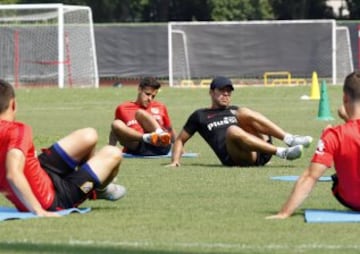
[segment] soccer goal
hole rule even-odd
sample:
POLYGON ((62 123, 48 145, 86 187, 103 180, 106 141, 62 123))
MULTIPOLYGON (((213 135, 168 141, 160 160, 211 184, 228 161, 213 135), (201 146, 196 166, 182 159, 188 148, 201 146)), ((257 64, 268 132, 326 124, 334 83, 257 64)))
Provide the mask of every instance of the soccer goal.
POLYGON ((298 20, 294 21, 255 21, 233 22, 172 22, 168 23, 169 59, 169 86, 182 86, 184 80, 200 86, 202 80, 207 80, 217 75, 227 76, 244 84, 262 84, 263 74, 269 72, 290 72, 293 78, 300 79, 311 78, 311 74, 316 71, 321 78, 325 78, 334 84, 340 81, 353 69, 351 51, 347 28, 343 27, 337 28, 334 20, 298 20))
POLYGON ((59 88, 70 87, 98 87, 99 83, 95 43, 91 8, 84 6, 77 6, 58 4, 26 4, 14 5, 0 5, 0 77, 12 82, 17 87, 34 85, 47 86, 58 86, 59 88))
POLYGON ((353 61, 353 57, 351 48, 351 44, 349 31, 348 27, 344 26, 337 26, 336 29, 336 83, 339 84, 343 84, 345 78, 348 74, 354 70, 353 61))

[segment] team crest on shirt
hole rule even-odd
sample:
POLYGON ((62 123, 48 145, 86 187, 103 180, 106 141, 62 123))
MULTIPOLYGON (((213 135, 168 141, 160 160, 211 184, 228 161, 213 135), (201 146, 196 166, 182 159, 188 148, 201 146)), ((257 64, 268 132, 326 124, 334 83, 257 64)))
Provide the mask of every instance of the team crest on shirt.
POLYGON ((319 155, 323 155, 324 153, 325 147, 324 142, 320 139, 318 142, 316 151, 315 153, 319 155))
POLYGON ((160 111, 159 108, 155 107, 150 109, 151 111, 151 113, 155 114, 159 114, 160 111))
POLYGON ((93 188, 94 186, 93 182, 87 181, 81 185, 80 188, 85 194, 89 193, 93 188))

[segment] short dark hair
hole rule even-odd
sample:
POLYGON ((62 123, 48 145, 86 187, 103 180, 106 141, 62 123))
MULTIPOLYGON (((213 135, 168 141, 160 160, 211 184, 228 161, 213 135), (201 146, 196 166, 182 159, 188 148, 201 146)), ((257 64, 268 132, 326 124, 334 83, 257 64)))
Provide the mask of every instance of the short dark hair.
POLYGON ((161 86, 161 85, 155 78, 151 77, 146 77, 142 79, 141 80, 139 84, 139 87, 142 88, 147 87, 151 87, 155 89, 159 89, 161 86))
POLYGON ((13 86, 9 83, 4 80, 0 79, 0 113, 2 113, 6 111, 9 107, 10 101, 11 99, 15 98, 15 92, 13 86))
POLYGON ((343 92, 349 96, 352 100, 360 100, 360 71, 355 71, 351 73, 345 78, 343 89, 343 92))

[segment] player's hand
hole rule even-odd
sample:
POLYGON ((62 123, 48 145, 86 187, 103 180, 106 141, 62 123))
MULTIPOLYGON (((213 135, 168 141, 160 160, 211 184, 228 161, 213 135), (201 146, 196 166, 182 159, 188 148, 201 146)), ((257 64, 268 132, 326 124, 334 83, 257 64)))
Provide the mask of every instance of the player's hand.
POLYGON ((44 217, 61 217, 61 215, 57 214, 57 213, 44 210, 40 211, 39 211, 35 213, 37 216, 44 217))
POLYGON ((170 164, 166 165, 166 167, 180 167, 180 163, 178 162, 173 162, 170 164))
POLYGON ((277 214, 265 217, 267 218, 265 219, 285 219, 289 217, 289 215, 280 213, 277 214))

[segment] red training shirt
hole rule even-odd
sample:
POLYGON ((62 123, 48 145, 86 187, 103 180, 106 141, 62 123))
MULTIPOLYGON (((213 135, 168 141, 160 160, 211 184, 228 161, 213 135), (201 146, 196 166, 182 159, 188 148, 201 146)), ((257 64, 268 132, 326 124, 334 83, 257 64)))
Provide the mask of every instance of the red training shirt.
POLYGON ((326 129, 323 133, 319 141, 317 149, 312 159, 312 162, 319 163, 331 167, 333 163, 338 177, 338 193, 343 200, 352 207, 360 210, 360 119, 358 120, 351 120, 344 124, 326 129))
POLYGON ((115 113, 115 119, 118 119, 122 121, 129 127, 141 133, 144 133, 144 131, 140 124, 139 124, 135 118, 135 114, 137 110, 142 109, 146 111, 152 115, 157 121, 161 127, 161 128, 169 130, 171 127, 171 122, 165 105, 157 101, 152 101, 147 108, 144 108, 135 102, 126 102, 121 104, 116 108, 115 113))
POLYGON ((55 197, 55 192, 53 184, 49 176, 41 167, 35 153, 34 145, 32 139, 32 133, 31 129, 28 125, 18 122, 13 122, 0 120, 0 190, 6 197, 9 200, 15 205, 18 210, 23 211, 27 211, 27 209, 17 197, 6 179, 6 155, 8 151, 14 148, 21 150, 25 157, 24 173, 29 183, 34 194, 44 209, 48 209, 51 205, 55 197))

